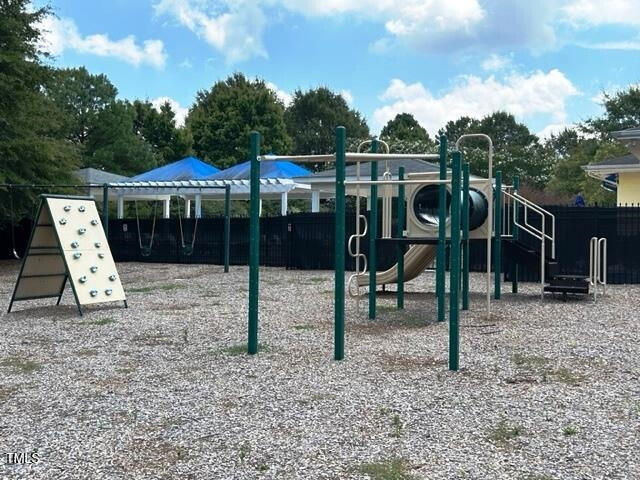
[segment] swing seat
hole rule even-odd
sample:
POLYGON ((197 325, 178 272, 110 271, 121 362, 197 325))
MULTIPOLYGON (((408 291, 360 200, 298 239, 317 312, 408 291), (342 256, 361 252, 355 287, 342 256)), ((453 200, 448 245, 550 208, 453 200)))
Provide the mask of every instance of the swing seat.
POLYGON ((193 253, 194 249, 192 245, 184 245, 182 248, 182 254, 185 256, 191 256, 193 253))
POLYGON ((150 247, 142 247, 140 251, 141 255, 144 257, 148 257, 151 255, 152 251, 150 247))

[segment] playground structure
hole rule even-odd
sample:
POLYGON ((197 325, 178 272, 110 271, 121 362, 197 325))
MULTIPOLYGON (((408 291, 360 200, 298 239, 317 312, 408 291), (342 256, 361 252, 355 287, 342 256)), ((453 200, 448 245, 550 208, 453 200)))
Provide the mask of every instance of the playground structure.
POLYGON ((541 298, 546 292, 583 293, 584 284, 596 286, 606 284, 606 252, 606 240, 592 246, 590 277, 559 275, 555 255, 555 216, 519 194, 519 182, 516 176, 512 185, 502 185, 502 173, 498 170, 493 178, 493 146, 490 138, 483 134, 462 135, 457 141, 454 152, 448 152, 446 136, 441 136, 438 154, 389 154, 388 145, 375 139, 360 145, 355 153, 345 152, 346 132, 345 127, 336 127, 336 154, 296 156, 260 156, 260 133, 253 131, 250 135, 251 175, 248 339, 247 346, 249 355, 258 353, 259 237, 260 161, 281 159, 301 163, 335 162, 335 246, 334 305, 334 360, 344 360, 345 334, 345 201, 347 186, 356 186, 356 233, 349 238, 347 251, 356 259, 356 271, 347 281, 347 291, 359 301, 360 287, 367 284, 367 265, 369 290, 369 319, 376 319, 376 284, 397 283, 397 308, 404 309, 404 282, 417 276, 436 258, 437 321, 444 321, 446 314, 445 280, 446 246, 449 245, 449 370, 459 370, 459 311, 469 309, 469 238, 487 239, 486 305, 487 318, 491 316, 491 261, 493 252, 494 280, 494 299, 501 298, 501 263, 503 238, 513 251, 520 249, 521 256, 514 262, 512 277, 512 292, 518 293, 518 264, 524 259, 537 261, 540 266, 541 298), (469 163, 463 163, 463 156, 459 149, 461 142, 468 138, 485 139, 488 144, 488 177, 470 179, 469 163), (388 162, 407 159, 438 160, 440 168, 437 178, 432 175, 413 175, 405 179, 403 168, 399 169, 398 181, 389 176, 388 162), (376 244, 385 241, 398 244, 397 264, 387 271, 378 273, 376 269, 376 244), (391 237, 391 186, 397 186, 397 237, 391 237), (360 187, 370 187, 370 223, 360 212, 360 187), (377 230, 378 186, 383 187, 382 236, 378 238, 377 230), (519 241, 520 234, 527 234, 540 242, 540 251, 527 249, 519 241), (371 177, 368 181, 359 178, 361 161, 371 161, 371 177), (357 180, 345 181, 346 162, 356 163, 357 180), (360 251, 360 240, 369 233, 369 260, 360 251), (388 163, 382 180, 378 180, 378 160, 388 163), (409 222, 405 213, 405 190, 409 189, 410 207, 409 222), (371 153, 360 153, 361 147, 370 143, 371 153), (540 222, 539 228, 531 220, 531 215, 537 215, 540 222), (403 254, 401 244, 410 244, 409 250, 403 254), (388 153, 377 153, 381 144, 388 153), (551 244, 551 254, 547 255, 547 243, 551 244), (450 174, 447 167, 449 156, 451 160, 450 174), (504 215, 505 211, 511 213, 511 218, 504 215))
POLYGON ((112 257, 105 232, 102 227, 94 199, 90 197, 43 195, 41 200, 36 219, 9 306, 10 313, 14 302, 35 299, 56 297, 59 304, 67 282, 71 285, 79 313, 82 315, 82 306, 102 302, 123 301, 127 307, 126 297, 112 257))

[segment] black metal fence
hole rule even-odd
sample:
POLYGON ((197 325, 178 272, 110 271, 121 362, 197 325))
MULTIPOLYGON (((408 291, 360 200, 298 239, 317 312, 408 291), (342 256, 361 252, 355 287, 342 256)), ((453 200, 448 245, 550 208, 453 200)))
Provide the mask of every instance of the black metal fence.
MULTIPOLYGON (((588 207, 582 208, 553 206, 546 208, 556 216, 556 255, 562 273, 587 275, 588 271, 590 237, 606 237, 608 241, 608 283, 640 283, 640 207, 588 207)), ((140 220, 139 232, 135 219, 109 221, 109 242, 116 261, 142 261, 168 263, 196 263, 223 264, 224 218, 202 218, 198 222, 193 254, 187 255, 183 252, 179 219, 157 219, 151 254, 147 257, 142 256, 140 245, 150 246, 152 225, 150 220, 140 220)), ((334 217, 333 213, 305 213, 281 217, 260 218, 260 260, 262 265, 300 269, 334 269, 334 217)), ((244 265, 248 264, 249 238, 249 218, 231 218, 230 261, 232 265, 244 265)), ((472 241, 470 248, 470 267, 472 271, 486 271, 486 249, 484 241, 472 241)), ((378 269, 387 269, 397 260, 395 246, 381 243, 378 247, 378 269)), ((31 227, 30 220, 22 220, 15 227, 16 249, 20 255, 25 249, 31 227)), ((11 258, 12 247, 9 223, 0 223, 0 257, 11 258)), ((182 219, 184 242, 190 245, 195 223, 195 219, 182 219)), ((350 211, 347 215, 346 234, 348 239, 355 231, 355 213, 350 211)), ((539 271, 526 271, 521 269, 520 278, 526 281, 538 281, 539 271)), ((522 233, 521 240, 539 249, 539 241, 522 233)), ((366 237, 361 243, 361 250, 365 255, 369 255, 369 243, 366 237)), ((347 254, 347 269, 354 270, 354 259, 347 254)), ((510 271, 510 258, 504 258, 504 271, 510 271)))

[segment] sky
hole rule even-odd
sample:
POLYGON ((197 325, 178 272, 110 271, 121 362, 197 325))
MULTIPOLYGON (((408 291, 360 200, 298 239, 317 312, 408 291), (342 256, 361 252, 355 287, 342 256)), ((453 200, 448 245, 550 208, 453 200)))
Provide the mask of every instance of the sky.
POLYGON ((432 136, 448 121, 466 115, 479 118, 497 110, 506 110, 542 137, 601 113, 602 91, 612 93, 640 81, 640 0, 260 0, 48 0, 56 16, 43 21, 42 48, 54 55, 51 64, 60 67, 85 66, 91 73, 105 73, 119 90, 119 98, 150 100, 157 105, 169 100, 182 122, 198 91, 205 90, 234 72, 264 79, 286 104, 295 90, 325 86, 342 94, 351 107, 362 113, 375 134, 398 113, 411 112, 432 136))

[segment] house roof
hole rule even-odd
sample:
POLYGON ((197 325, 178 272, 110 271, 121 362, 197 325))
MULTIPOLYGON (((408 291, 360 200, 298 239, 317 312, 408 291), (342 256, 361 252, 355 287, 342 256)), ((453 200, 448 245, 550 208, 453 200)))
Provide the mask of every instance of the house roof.
MULTIPOLYGON (((423 160, 417 159, 407 159, 405 160, 389 162, 389 170, 394 177, 397 177, 400 165, 405 168, 405 175, 412 173, 439 172, 439 166, 423 160)), ((321 179, 331 179, 335 178, 336 169, 330 169, 313 174, 310 178, 321 179)), ((364 162, 360 164, 360 176, 363 178, 370 178, 371 172, 371 162, 364 162)), ((345 170, 345 177, 355 177, 357 170, 356 164, 349 164, 345 170)), ((377 164, 378 175, 380 179, 386 170, 386 162, 378 160, 377 164)))
POLYGON ((640 166, 640 159, 633 155, 627 155, 623 156, 609 159, 596 163, 590 164, 585 166, 585 169, 595 169, 600 167, 604 167, 609 168, 613 166, 640 166))
POLYGON ((156 168, 131 178, 132 181, 153 181, 162 182, 192 180, 199 180, 221 171, 214 166, 206 163, 194 157, 187 157, 172 163, 156 168))
POLYGON ((619 140, 627 140, 640 139, 640 127, 631 128, 619 131, 615 131, 610 134, 614 137, 619 140))
MULTIPOLYGON (((288 161, 274 160, 262 160, 260 163, 260 178, 264 179, 269 178, 296 178, 311 175, 312 172, 293 163, 288 161)), ((206 178, 210 180, 250 180, 251 166, 250 160, 211 175, 206 178)))
POLYGON ((84 168, 75 171, 76 176, 77 176, 86 184, 101 184, 121 181, 128 180, 129 177, 124 176, 108 172, 94 168, 84 168))

